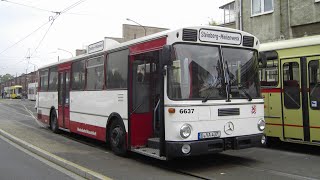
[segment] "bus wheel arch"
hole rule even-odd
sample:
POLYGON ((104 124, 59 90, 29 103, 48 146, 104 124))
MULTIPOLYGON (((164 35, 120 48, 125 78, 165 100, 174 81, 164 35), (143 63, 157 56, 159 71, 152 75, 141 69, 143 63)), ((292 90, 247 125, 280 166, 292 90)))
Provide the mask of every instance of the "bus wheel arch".
POLYGON ((53 107, 51 107, 50 111, 49 122, 49 126, 52 131, 52 132, 57 133, 59 132, 58 122, 58 118, 56 114, 56 109, 53 107))
POLYGON ((127 152, 127 146, 126 133, 127 133, 124 125, 123 120, 120 115, 116 113, 113 113, 109 116, 106 128, 106 142, 110 145, 111 149, 116 155, 125 156, 127 152))

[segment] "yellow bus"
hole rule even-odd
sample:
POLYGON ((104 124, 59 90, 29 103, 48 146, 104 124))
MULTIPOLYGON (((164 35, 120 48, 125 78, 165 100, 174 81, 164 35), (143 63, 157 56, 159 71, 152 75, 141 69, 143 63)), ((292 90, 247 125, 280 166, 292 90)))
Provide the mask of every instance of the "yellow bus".
POLYGON ((265 115, 266 125, 265 134, 267 138, 267 146, 280 139, 281 141, 316 145, 320 145, 320 72, 319 68, 320 54, 320 35, 275 42, 269 43, 261 44, 260 49, 261 58, 268 61, 263 67, 261 66, 259 72, 263 96, 265 104, 265 115))
POLYGON ((22 97, 22 86, 20 85, 14 85, 16 86, 11 86, 10 89, 10 98, 13 99, 21 99, 22 97))

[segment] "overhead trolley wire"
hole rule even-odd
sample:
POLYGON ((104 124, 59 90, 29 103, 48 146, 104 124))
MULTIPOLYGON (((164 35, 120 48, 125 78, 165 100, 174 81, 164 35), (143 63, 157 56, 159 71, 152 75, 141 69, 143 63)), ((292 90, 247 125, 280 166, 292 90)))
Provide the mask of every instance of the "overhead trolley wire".
POLYGON ((26 7, 35 9, 48 12, 53 13, 57 13, 55 11, 51 11, 51 10, 44 9, 37 7, 24 4, 11 1, 7 0, 1 0, 1 1, 14 4, 17 5, 23 6, 26 7))
POLYGON ((43 24, 39 27, 26 36, 21 39, 5 49, 0 52, 0 56, 2 54, 8 50, 24 40, 39 30, 50 22, 50 20, 48 21, 47 22, 43 24))
MULTIPOLYGON (((50 26, 49 27, 42 38, 39 42, 33 53, 28 57, 31 58, 32 56, 40 46, 46 36, 51 28, 54 22, 60 15, 65 13, 75 7, 87 0, 80 0, 75 3, 69 6, 62 11, 60 12, 53 12, 57 14, 54 16, 50 16, 49 21, 45 23, 33 31, 29 34, 12 45, 0 52, 0 56, 2 54, 9 49, 13 47, 33 34, 46 25, 51 22, 50 26)), ((20 61, 16 63, 15 64, 15 65, 20 63, 26 60, 27 59, 24 59, 20 61)), ((8 2, 7 0, 2 0, 0 1, 4 1, 8 2)), ((6 68, 2 68, 2 69, 6 69, 9 67, 4 67, 6 68)))

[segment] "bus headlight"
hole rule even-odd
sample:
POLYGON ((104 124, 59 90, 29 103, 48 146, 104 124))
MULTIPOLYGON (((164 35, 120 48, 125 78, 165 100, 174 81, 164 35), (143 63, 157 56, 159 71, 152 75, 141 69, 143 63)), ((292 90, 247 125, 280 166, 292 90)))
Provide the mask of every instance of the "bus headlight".
POLYGON ((265 129, 265 121, 262 119, 261 118, 258 122, 258 128, 261 132, 262 131, 265 129))
POLYGON ((191 131, 192 131, 191 125, 187 124, 184 124, 180 129, 180 136, 185 139, 187 138, 191 135, 191 131))

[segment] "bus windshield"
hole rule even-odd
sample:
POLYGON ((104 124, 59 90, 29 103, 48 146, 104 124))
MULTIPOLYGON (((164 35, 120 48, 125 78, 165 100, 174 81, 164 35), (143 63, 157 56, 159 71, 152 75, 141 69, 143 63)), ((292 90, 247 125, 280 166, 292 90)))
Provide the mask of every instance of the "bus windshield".
POLYGON ((168 95, 170 99, 226 99, 228 92, 230 98, 237 98, 244 99, 260 97, 258 70, 257 53, 253 50, 231 48, 215 46, 200 45, 182 44, 174 44, 175 58, 171 67, 169 67, 168 80, 168 95))

